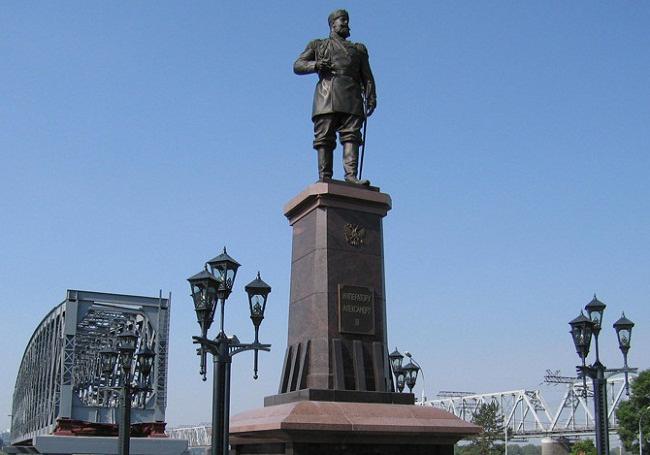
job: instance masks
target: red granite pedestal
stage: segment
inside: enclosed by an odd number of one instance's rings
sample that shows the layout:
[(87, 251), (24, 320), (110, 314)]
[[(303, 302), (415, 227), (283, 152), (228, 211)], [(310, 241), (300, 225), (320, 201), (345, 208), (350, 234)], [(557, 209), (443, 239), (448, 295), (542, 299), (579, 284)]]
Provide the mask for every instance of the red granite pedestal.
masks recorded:
[(439, 409), (414, 405), (414, 395), (394, 392), (388, 358), (382, 221), (391, 207), (391, 197), (375, 188), (352, 185), (337, 180), (312, 184), (285, 206), (285, 215), (293, 228), (289, 332), (282, 375), (277, 395), (265, 398), (264, 408), (238, 414), (230, 421), (230, 442), (233, 454), (338, 455), (348, 454), (379, 455), (413, 454), (452, 455), (455, 442), (464, 437), (477, 433), (479, 428)]
[(332, 181), (312, 184), (287, 204), (284, 211), (293, 229), (291, 279), (287, 349), (278, 393), (282, 394), (306, 388), (387, 392), (391, 390), (390, 373), (387, 358), (384, 277), (383, 238), (382, 220), (391, 208), (390, 196), (372, 188)]
[(413, 454), (418, 455), (452, 455), (454, 444), (460, 439), (478, 431), (477, 427), (441, 410), (431, 407), (397, 404), (305, 401), (297, 401), (268, 407), (239, 414), (231, 420), (231, 442), (233, 454), (340, 455), (346, 454), (381, 455)]

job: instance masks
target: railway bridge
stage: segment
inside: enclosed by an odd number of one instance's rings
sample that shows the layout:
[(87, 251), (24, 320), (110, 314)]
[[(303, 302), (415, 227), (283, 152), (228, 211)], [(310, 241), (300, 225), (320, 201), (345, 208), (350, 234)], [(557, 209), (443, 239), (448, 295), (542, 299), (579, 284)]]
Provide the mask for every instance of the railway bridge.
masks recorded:
[[(558, 405), (552, 408), (539, 390), (520, 389), (502, 392), (477, 394), (457, 392), (440, 392), (439, 399), (423, 402), (424, 405), (437, 407), (452, 413), (462, 419), (471, 421), (476, 410), (483, 404), (496, 403), (503, 418), (508, 437), (514, 439), (538, 438), (551, 437), (557, 438), (562, 437), (571, 439), (595, 434), (595, 422), (593, 412), (593, 392), (591, 384), (587, 384), (586, 397), (583, 396), (584, 387), (582, 381), (575, 378), (563, 377), (549, 371), (545, 378), (546, 382), (564, 384), (566, 389)], [(626, 391), (624, 374), (611, 374), (607, 379), (608, 389), (608, 413), (610, 434), (616, 434), (618, 427), (615, 410), (624, 398)], [(630, 378), (635, 378), (636, 374), (632, 373)]]
[[(148, 391), (135, 393), (131, 402), (132, 432), (134, 436), (164, 436), (166, 400), (170, 298), (137, 296), (76, 290), (68, 290), (65, 300), (48, 312), (34, 331), (25, 349), (18, 372), (13, 397), (10, 444), (3, 449), (9, 453), (114, 453), (117, 447), (117, 425), (122, 371), (116, 364), (112, 373), (107, 374), (100, 363), (100, 352), (106, 348), (117, 348), (119, 335), (126, 330), (134, 330), (138, 337), (136, 348), (147, 346), (157, 354), (149, 377), (140, 374), (136, 361), (132, 375), (142, 382), (146, 377)], [(133, 448), (140, 453), (160, 454), (182, 453), (187, 445), (181, 441), (170, 441), (166, 438), (134, 438)]]

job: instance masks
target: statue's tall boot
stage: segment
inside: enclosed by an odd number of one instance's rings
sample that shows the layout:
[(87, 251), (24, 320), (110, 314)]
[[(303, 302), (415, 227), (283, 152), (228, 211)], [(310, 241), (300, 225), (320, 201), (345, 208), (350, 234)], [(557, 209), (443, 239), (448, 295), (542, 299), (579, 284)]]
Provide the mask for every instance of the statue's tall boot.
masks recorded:
[(331, 179), (333, 175), (333, 150), (322, 147), (317, 149), (318, 163), (319, 180), (322, 181), (327, 179)]
[(369, 185), (370, 181), (365, 179), (361, 180), (357, 178), (359, 151), (359, 144), (349, 142), (343, 143), (343, 163), (345, 174), (345, 181), (356, 184), (363, 185)]

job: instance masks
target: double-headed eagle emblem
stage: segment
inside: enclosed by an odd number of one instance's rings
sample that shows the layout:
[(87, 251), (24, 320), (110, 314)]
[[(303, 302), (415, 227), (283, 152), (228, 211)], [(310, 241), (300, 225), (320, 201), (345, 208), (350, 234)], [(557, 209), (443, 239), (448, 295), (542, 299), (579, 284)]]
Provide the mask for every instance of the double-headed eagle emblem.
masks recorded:
[(344, 235), (346, 240), (348, 244), (354, 247), (360, 247), (365, 244), (366, 234), (366, 229), (357, 224), (347, 223), (344, 227)]

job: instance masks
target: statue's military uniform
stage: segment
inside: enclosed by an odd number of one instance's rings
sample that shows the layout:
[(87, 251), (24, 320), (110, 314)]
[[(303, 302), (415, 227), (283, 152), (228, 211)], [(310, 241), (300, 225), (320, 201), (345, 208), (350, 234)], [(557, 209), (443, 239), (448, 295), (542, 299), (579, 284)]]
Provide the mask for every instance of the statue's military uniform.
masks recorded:
[[(312, 118), (314, 125), (314, 137), (313, 146), (318, 155), (319, 180), (331, 179), (333, 175), (332, 157), (336, 142), (337, 131), (343, 148), (343, 164), (346, 181), (357, 184), (369, 185), (369, 180), (361, 180), (357, 175), (359, 159), (359, 148), (363, 141), (361, 131), (366, 115), (371, 115), (376, 106), (376, 95), (374, 79), (369, 64), (368, 51), (363, 44), (346, 41), (349, 36), (349, 16), (346, 10), (335, 10), (329, 16), (330, 37), (326, 39), (318, 39), (310, 42), (294, 63), (294, 72), (299, 75), (317, 73), (319, 77), (313, 100)], [(366, 103), (364, 107), (364, 94)]]
[(375, 83), (369, 63), (368, 52), (363, 44), (350, 42), (333, 33), (330, 38), (312, 40), (294, 63), (294, 73), (299, 74), (316, 73), (316, 61), (321, 60), (329, 60), (334, 70), (320, 73), (313, 100), (312, 118), (315, 132), (314, 148), (325, 147), (334, 150), (336, 143), (335, 131), (339, 131), (340, 143), (350, 142), (361, 144), (362, 140), (360, 131), (365, 117), (363, 97), (364, 92), (368, 103), (376, 104)]

